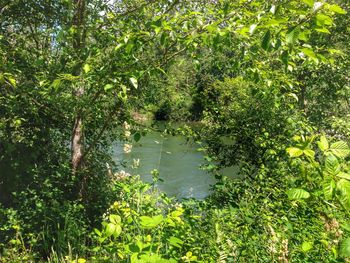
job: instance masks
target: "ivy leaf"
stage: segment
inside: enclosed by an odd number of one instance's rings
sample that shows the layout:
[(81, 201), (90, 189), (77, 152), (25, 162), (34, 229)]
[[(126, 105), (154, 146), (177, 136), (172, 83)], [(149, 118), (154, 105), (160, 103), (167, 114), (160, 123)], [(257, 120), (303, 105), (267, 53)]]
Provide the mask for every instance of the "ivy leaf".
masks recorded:
[(340, 141), (333, 143), (330, 147), (330, 151), (336, 156), (340, 158), (344, 158), (348, 156), (350, 153), (350, 149), (346, 142), (344, 141)]
[(298, 188), (293, 188), (291, 189), (290, 189), (286, 192), (288, 196), (289, 199), (294, 200), (304, 199), (308, 199), (310, 196), (309, 192), (306, 191), (302, 189)]
[(271, 34), (270, 30), (268, 30), (264, 35), (263, 39), (262, 40), (261, 47), (265, 50), (267, 50), (269, 47), (270, 46)]

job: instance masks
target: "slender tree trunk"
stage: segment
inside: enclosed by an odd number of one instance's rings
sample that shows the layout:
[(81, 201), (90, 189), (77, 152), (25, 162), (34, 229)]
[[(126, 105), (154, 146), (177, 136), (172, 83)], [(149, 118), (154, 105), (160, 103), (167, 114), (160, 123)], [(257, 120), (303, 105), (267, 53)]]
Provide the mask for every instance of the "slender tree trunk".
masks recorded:
[[(77, 66), (73, 74), (77, 76), (81, 75), (82, 71), (82, 57), (81, 59), (82, 52), (85, 46), (85, 28), (84, 30), (86, 4), (85, 0), (74, 0), (74, 14), (72, 24), (74, 29), (73, 44), (73, 48), (75, 53), (77, 57)], [(83, 165), (84, 146), (84, 139), (83, 118), (81, 110), (78, 107), (74, 122), (74, 125), (72, 133), (71, 145), (72, 153), (71, 157), (72, 167), (73, 173), (75, 174), (80, 170)], [(84, 82), (80, 81), (78, 85), (73, 92), (73, 97), (75, 95), (76, 101), (80, 101), (84, 94), (85, 93)]]

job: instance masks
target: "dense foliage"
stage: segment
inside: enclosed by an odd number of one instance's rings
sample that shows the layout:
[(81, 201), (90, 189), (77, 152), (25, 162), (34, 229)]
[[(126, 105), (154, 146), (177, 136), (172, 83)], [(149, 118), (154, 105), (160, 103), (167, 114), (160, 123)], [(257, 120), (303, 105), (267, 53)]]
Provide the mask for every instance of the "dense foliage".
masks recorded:
[[(350, 159), (349, 5), (342, 1), (293, 0), (289, 1), (210, 0), (183, 1), (103, 0), (1, 0), (0, 8), (0, 262), (328, 262), (350, 262)], [(149, 119), (172, 121), (195, 121), (199, 123), (193, 131), (188, 125), (173, 132), (202, 143), (206, 161), (205, 167), (218, 180), (206, 200), (177, 200), (157, 191), (158, 171), (153, 171), (153, 183), (147, 184), (121, 170), (122, 164), (112, 162), (111, 143), (124, 141), (124, 153), (132, 152), (132, 143), (140, 140), (149, 128), (144, 121)], [(239, 177), (229, 178), (222, 176), (222, 167), (239, 167)]]

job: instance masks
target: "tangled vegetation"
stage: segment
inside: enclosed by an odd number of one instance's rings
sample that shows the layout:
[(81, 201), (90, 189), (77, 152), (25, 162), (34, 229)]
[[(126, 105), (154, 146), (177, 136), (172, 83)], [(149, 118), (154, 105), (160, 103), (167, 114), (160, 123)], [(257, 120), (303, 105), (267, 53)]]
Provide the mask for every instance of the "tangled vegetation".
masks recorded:
[[(210, 0), (0, 0), (0, 262), (51, 262), (64, 263), (111, 262), (350, 262), (350, 151), (349, 6), (346, 1), (293, 0), (289, 1)], [(123, 171), (126, 162), (116, 163), (111, 147), (117, 140), (126, 155), (133, 151), (133, 143), (141, 141), (153, 127), (147, 122), (158, 121), (187, 123), (182, 128), (164, 131), (179, 134), (191, 141), (201, 142), (204, 157), (203, 166), (216, 180), (208, 197), (203, 200), (189, 199), (178, 200), (159, 191), (157, 184), (161, 179), (157, 170), (152, 170), (153, 182), (143, 182), (139, 176)], [(239, 166), (239, 174), (233, 178), (223, 176), (222, 168)]]

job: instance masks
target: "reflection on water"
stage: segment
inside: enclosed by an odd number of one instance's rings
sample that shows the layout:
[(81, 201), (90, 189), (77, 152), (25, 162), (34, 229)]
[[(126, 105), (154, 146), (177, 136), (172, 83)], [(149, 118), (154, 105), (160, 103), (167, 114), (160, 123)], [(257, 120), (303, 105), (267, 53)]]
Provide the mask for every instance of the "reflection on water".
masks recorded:
[[(179, 136), (164, 135), (157, 132), (150, 132), (137, 143), (134, 143), (131, 153), (126, 154), (123, 152), (121, 143), (116, 143), (114, 150), (114, 156), (116, 161), (126, 161), (127, 163), (125, 170), (132, 174), (136, 174), (140, 175), (141, 179), (148, 182), (152, 182), (151, 170), (156, 169), (159, 171), (159, 177), (165, 181), (158, 183), (159, 189), (171, 196), (175, 196), (179, 198), (186, 198), (193, 197), (199, 199), (203, 199), (209, 194), (210, 186), (215, 183), (214, 177), (205, 171), (201, 170), (200, 166), (203, 162), (203, 158), (202, 153), (197, 151), (198, 145), (186, 143), (185, 139)], [(132, 169), (131, 165), (134, 159), (140, 159), (140, 167)]]
[[(200, 165), (204, 163), (203, 154), (197, 150), (199, 145), (192, 143), (187, 143), (184, 137), (178, 136), (165, 135), (159, 132), (149, 131), (146, 136), (141, 138), (139, 142), (134, 142), (131, 153), (123, 153), (123, 142), (117, 142), (113, 148), (113, 153), (114, 160), (118, 163), (125, 163), (125, 168), (121, 168), (130, 173), (130, 174), (139, 175), (143, 181), (152, 182), (152, 178), (151, 171), (155, 169), (159, 170), (159, 177), (164, 181), (157, 183), (159, 190), (164, 192), (171, 196), (175, 196), (179, 198), (188, 198), (192, 197), (198, 199), (203, 199), (209, 195), (211, 186), (215, 183), (215, 179), (213, 175), (205, 171), (200, 169)], [(232, 178), (238, 178), (239, 167), (228, 167), (221, 170), (222, 175)], [(134, 165), (134, 160), (139, 160), (139, 165), (135, 168), (130, 168)], [(159, 127), (165, 128), (165, 123), (158, 123)]]

